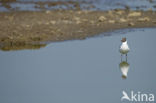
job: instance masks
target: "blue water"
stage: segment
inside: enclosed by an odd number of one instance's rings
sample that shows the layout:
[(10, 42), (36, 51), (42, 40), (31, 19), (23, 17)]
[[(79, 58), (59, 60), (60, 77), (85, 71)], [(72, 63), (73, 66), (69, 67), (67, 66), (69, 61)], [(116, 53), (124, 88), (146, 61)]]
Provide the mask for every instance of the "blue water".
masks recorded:
[[(120, 8), (121, 9), (125, 9), (126, 6), (133, 10), (147, 10), (151, 8), (151, 9), (156, 10), (156, 8), (152, 7), (156, 5), (156, 1), (155, 0), (151, 0), (153, 1), (151, 3), (150, 0), (16, 0), (16, 2), (6, 3), (11, 7), (10, 9), (5, 7), (5, 6), (0, 3), (0, 11), (13, 11), (11, 10), (18, 11), (34, 11), (47, 10), (64, 9), (77, 9), (74, 6), (75, 4), (66, 3), (68, 4), (68, 6), (64, 4), (60, 4), (55, 6), (47, 6), (48, 4), (48, 2), (61, 1), (72, 1), (80, 4), (80, 9), (87, 10), (108, 10)], [(36, 3), (39, 2), (44, 2), (45, 4), (40, 9), (40, 5)]]
[[(140, 30), (139, 29), (129, 32), (116, 32), (111, 35), (113, 36), (103, 36), (92, 38), (85, 40), (78, 40), (62, 42), (54, 43), (49, 44), (48, 46), (39, 50), (33, 50), (11, 51), (8, 52), (0, 51), (0, 103), (121, 103), (122, 91), (124, 90), (129, 94), (132, 89), (135, 93), (139, 91), (142, 93), (152, 93), (156, 96), (156, 83), (155, 81), (156, 75), (155, 76), (156, 71), (156, 45), (155, 47), (156, 41), (156, 29), (146, 29)], [(122, 37), (127, 37), (128, 43), (131, 50), (128, 54), (127, 62), (130, 66), (128, 74), (127, 79), (122, 79), (122, 73), (119, 67), (121, 60), (119, 51), (120, 41)], [(125, 100), (125, 103), (131, 103)]]

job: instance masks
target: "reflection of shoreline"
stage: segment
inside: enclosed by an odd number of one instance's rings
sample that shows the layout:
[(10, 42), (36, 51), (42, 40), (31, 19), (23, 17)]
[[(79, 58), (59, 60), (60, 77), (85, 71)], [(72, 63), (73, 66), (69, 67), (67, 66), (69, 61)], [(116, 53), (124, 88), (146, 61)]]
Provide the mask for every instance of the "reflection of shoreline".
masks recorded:
[(39, 49), (46, 46), (46, 44), (32, 44), (28, 43), (30, 44), (20, 43), (8, 43), (6, 44), (1, 44), (0, 46), (0, 50), (5, 51), (9, 51), (18, 50), (31, 49)]

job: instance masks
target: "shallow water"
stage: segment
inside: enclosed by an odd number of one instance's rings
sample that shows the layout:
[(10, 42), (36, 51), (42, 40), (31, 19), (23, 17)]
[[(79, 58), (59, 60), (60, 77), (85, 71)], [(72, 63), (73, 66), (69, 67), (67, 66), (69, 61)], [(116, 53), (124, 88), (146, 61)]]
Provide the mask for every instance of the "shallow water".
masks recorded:
[[(107, 103), (121, 103), (122, 91), (124, 90), (129, 94), (132, 90), (137, 93), (139, 91), (142, 93), (152, 93), (156, 95), (156, 85), (155, 81), (156, 75), (156, 64), (155, 66), (156, 58), (155, 54), (156, 52), (156, 46), (155, 48), (156, 40), (156, 29), (145, 29), (143, 30), (137, 30), (129, 32), (120, 32), (115, 33), (111, 36), (103, 36), (92, 38), (85, 40), (65, 41), (67, 42), (51, 43), (46, 47), (39, 50), (32, 50), (14, 51), (6, 52), (0, 51), (0, 62), (1, 66), (0, 73), (0, 102), (3, 103)], [(121, 60), (119, 49), (120, 41), (122, 37), (127, 37), (129, 46), (131, 50), (128, 55), (127, 62), (130, 66), (128, 74), (127, 79), (123, 79), (121, 71), (119, 67)], [(126, 59), (123, 57), (123, 61)]]
[[(129, 8), (133, 10), (148, 10), (150, 8), (154, 10), (156, 10), (156, 1), (154, 0), (16, 0), (16, 2), (12, 2), (0, 3), (0, 11), (33, 11), (47, 10), (64, 9), (78, 9), (74, 6), (76, 5), (80, 6), (80, 9), (85, 10), (107, 10), (121, 8), (119, 9), (124, 9), (128, 7)], [(63, 3), (59, 3), (55, 5), (49, 5), (48, 1), (49, 2), (65, 2)], [(69, 3), (68, 1), (72, 1), (74, 3)], [(36, 2), (38, 2), (43, 2), (40, 4)]]

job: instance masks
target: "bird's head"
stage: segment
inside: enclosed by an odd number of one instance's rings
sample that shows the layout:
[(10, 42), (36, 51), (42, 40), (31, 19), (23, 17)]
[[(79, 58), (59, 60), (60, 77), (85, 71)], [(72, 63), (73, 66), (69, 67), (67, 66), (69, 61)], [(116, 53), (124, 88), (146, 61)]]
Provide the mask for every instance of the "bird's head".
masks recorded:
[(126, 38), (124, 38), (126, 37), (122, 38), (121, 42), (126, 42)]

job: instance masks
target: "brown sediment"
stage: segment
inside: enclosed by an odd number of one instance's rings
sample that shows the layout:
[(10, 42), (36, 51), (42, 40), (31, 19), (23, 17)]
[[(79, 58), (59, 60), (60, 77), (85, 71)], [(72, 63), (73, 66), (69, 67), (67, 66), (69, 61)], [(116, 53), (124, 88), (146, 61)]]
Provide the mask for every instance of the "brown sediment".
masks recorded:
[(87, 37), (93, 36), (99, 34), (103, 32), (107, 32), (118, 29), (131, 28), (153, 27), (155, 27), (156, 25), (156, 12), (152, 11), (138, 11), (122, 10), (116, 9), (118, 10), (100, 11), (92, 11), (70, 10), (65, 10), (43, 11), (37, 12), (29, 11), (7, 12), (1, 12), (0, 15), (0, 44), (13, 44), (20, 43), (29, 44), (32, 42), (53, 41), (60, 41), (76, 39), (84, 39)]

